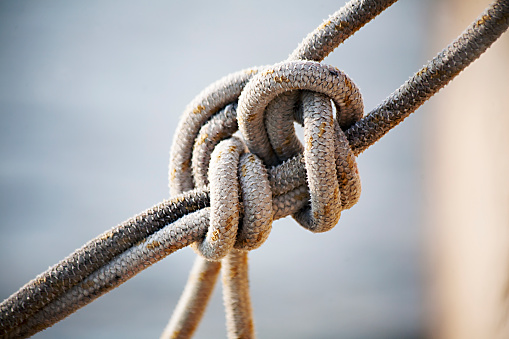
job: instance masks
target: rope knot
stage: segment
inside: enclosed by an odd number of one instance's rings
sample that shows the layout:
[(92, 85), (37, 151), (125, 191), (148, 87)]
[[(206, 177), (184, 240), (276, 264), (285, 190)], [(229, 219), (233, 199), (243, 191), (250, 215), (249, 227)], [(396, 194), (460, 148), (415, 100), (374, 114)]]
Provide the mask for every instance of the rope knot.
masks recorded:
[[(210, 161), (208, 178), (210, 182), (210, 224), (205, 239), (193, 247), (206, 258), (212, 260), (219, 260), (229, 253), (232, 248), (251, 250), (260, 246), (267, 238), (270, 232), (273, 216), (271, 190), (266, 168), (261, 160), (252, 153), (246, 153), (246, 146), (242, 140), (234, 136), (219, 143), (212, 152)], [(238, 217), (243, 214), (242, 220)]]
[[(170, 166), (170, 185), (174, 194), (198, 186), (210, 188), (210, 224), (205, 238), (193, 247), (208, 260), (220, 260), (233, 248), (250, 250), (258, 247), (267, 239), (273, 220), (291, 214), (304, 227), (314, 232), (325, 232), (337, 224), (341, 211), (354, 205), (360, 197), (360, 181), (355, 158), (343, 131), (363, 117), (363, 105), (361, 95), (354, 83), (342, 72), (336, 68), (311, 61), (287, 61), (269, 67), (246, 70), (228, 76), (209, 87), (189, 105), (175, 137)], [(294, 120), (304, 126), (304, 147), (295, 134)], [(238, 129), (240, 136), (232, 136)]]
[[(311, 203), (293, 215), (302, 226), (314, 232), (323, 232), (331, 229), (337, 224), (342, 210), (349, 208), (357, 202), (360, 194), (360, 180), (354, 155), (341, 128), (347, 128), (363, 117), (363, 105), (361, 95), (354, 83), (342, 72), (336, 68), (311, 61), (287, 61), (275, 65), (258, 74), (246, 85), (239, 98), (238, 116), (239, 128), (250, 151), (260, 157), (266, 164), (275, 165), (303, 152)], [(305, 143), (304, 148), (296, 138), (293, 124), (293, 120), (303, 123)], [(338, 114), (335, 120), (333, 106)]]

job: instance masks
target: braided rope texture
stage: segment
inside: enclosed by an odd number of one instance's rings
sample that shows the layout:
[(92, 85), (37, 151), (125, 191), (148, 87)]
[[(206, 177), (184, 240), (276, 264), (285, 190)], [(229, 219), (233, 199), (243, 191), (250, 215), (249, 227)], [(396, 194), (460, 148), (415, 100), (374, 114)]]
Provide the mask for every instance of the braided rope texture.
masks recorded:
[[(230, 75), (213, 84), (196, 97), (187, 108), (179, 124), (172, 148), (169, 174), (172, 199), (159, 204), (97, 237), (27, 284), (0, 305), (0, 336), (5, 337), (27, 337), (50, 326), (124, 282), (157, 261), (185, 246), (192, 246), (200, 256), (193, 270), (192, 278), (163, 337), (189, 337), (197, 326), (221, 267), (225, 289), (224, 297), (230, 337), (255, 337), (247, 281), (247, 251), (259, 247), (269, 236), (272, 221), (291, 214), (302, 227), (314, 232), (326, 232), (337, 224), (341, 211), (352, 207), (360, 197), (360, 181), (355, 157), (404, 119), (487, 49), (509, 26), (509, 1), (496, 1), (456, 40), (364, 118), (361, 94), (351, 79), (337, 68), (319, 63), (333, 49), (395, 1), (357, 1), (353, 0), (332, 16), (305, 39), (286, 61), (270, 66), (250, 68)], [(304, 144), (298, 142), (293, 126), (294, 121), (304, 125)]]

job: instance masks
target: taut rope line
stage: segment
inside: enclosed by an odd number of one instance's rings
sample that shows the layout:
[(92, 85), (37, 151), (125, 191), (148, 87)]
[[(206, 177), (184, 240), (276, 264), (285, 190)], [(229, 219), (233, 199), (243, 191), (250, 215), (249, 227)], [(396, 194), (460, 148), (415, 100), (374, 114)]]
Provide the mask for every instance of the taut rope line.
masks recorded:
[[(249, 69), (227, 76), (206, 89), (188, 106), (178, 128), (171, 154), (170, 185), (174, 197), (155, 206), (100, 235), (24, 286), (0, 305), (0, 337), (27, 337), (50, 326), (124, 282), (152, 264), (181, 248), (191, 245), (207, 259), (217, 260), (224, 258), (223, 277), (229, 336), (254, 336), (247, 282), (247, 250), (260, 246), (269, 234), (272, 220), (291, 215), (304, 227), (316, 232), (326, 231), (337, 223), (341, 210), (351, 207), (358, 199), (360, 186), (355, 157), (379, 139), (421, 105), (487, 49), (509, 27), (509, 0), (496, 1), (458, 38), (364, 118), (361, 98), (356, 86), (345, 74), (333, 67), (318, 63), (338, 45), (395, 1), (350, 1), (307, 37), (285, 62), (273, 66)], [(199, 259), (193, 270), (200, 278), (191, 281), (167, 330), (163, 335), (190, 336), (198, 321), (205, 306), (209, 291), (219, 272), (219, 262)], [(301, 146), (293, 134), (293, 120), (304, 123), (305, 143)], [(231, 136), (239, 128), (242, 138)]]

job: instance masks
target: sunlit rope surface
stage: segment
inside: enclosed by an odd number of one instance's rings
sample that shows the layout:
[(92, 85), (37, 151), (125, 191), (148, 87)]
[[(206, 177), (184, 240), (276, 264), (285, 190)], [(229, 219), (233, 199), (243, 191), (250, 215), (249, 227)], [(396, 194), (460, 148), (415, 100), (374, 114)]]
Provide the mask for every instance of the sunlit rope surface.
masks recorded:
[[(360, 191), (354, 156), (359, 154), (415, 110), (483, 52), (507, 29), (509, 18), (509, 1), (497, 1), (456, 40), (362, 120), (362, 102), (354, 84), (339, 70), (318, 63), (340, 43), (395, 1), (352, 1), (309, 35), (287, 61), (273, 66), (252, 69), (229, 76), (208, 88), (190, 104), (181, 121), (172, 150), (170, 177), (172, 193), (181, 195), (157, 205), (96, 238), (47, 271), (37, 277), (1, 304), (0, 336), (7, 337), (29, 336), (55, 323), (133, 276), (149, 265), (185, 246), (195, 243), (199, 253), (210, 259), (224, 258), (225, 302), (230, 336), (254, 336), (247, 290), (247, 256), (243, 250), (258, 247), (268, 235), (271, 220), (291, 214), (305, 227), (314, 231), (324, 231), (335, 225), (341, 210), (354, 204)], [(191, 281), (165, 334), (189, 336), (199, 320), (191, 310), (202, 311), (208, 298), (206, 287), (212, 285), (219, 270), (217, 263), (199, 259), (194, 270), (211, 279), (201, 279), (195, 287)], [(292, 129), (284, 125), (289, 117), (305, 124), (304, 147), (295, 140)], [(235, 138), (219, 143), (239, 127), (245, 141)], [(337, 184), (324, 185), (323, 176), (332, 173)], [(329, 98), (334, 100), (337, 119), (332, 119), (333, 110)], [(281, 94), (294, 89), (304, 89), (308, 92)], [(282, 128), (273, 128), (274, 121), (283, 122)], [(242, 273), (238, 276), (227, 275), (234, 271)], [(227, 186), (231, 195), (221, 192)], [(209, 157), (213, 166), (207, 171)]]

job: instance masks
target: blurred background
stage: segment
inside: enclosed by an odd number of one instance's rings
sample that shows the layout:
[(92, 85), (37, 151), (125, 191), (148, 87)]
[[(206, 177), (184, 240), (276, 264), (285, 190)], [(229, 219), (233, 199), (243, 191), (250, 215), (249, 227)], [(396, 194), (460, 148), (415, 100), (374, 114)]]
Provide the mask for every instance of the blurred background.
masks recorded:
[[(146, 2), (111, 0), (79, 2), (55, 1), (0, 1), (0, 295), (2, 299), (95, 236), (168, 197), (167, 176), (170, 146), (179, 117), (187, 104), (206, 86), (227, 74), (254, 65), (272, 64), (285, 59), (305, 36), (343, 5), (345, 1), (252, 1)], [(439, 134), (435, 129), (447, 109), (462, 108), (451, 103), (454, 87), (458, 98), (467, 108), (474, 102), (496, 102), (503, 94), (493, 95), (487, 88), (482, 99), (477, 88), (489, 86), (481, 77), (497, 78), (502, 87), (509, 73), (505, 67), (480, 70), (464, 87), (475, 89), (467, 93), (455, 82), (357, 159), (364, 189), (358, 204), (344, 213), (337, 227), (324, 234), (311, 234), (289, 218), (276, 222), (267, 243), (250, 254), (250, 282), (257, 334), (262, 338), (366, 338), (418, 339), (432, 336), (459, 338), (441, 322), (456, 311), (440, 302), (458, 288), (444, 281), (465, 281), (461, 275), (451, 277), (436, 272), (450, 272), (465, 256), (448, 253), (449, 262), (441, 255), (462, 231), (462, 220), (443, 237), (439, 221), (450, 220), (439, 214), (454, 210), (442, 206), (456, 197), (440, 191), (439, 183), (458, 174), (448, 163), (457, 149), (442, 147), (444, 140), (458, 140), (450, 135), (455, 120)], [(367, 113), (452, 40), (484, 9), (488, 1), (472, 1), (469, 6), (454, 2), (406, 0), (397, 3), (347, 41), (323, 61), (345, 71), (361, 89)], [(35, 337), (40, 338), (122, 338), (158, 337), (166, 324), (183, 289), (195, 255), (191, 249), (184, 249), (155, 264), (128, 282)], [(220, 283), (195, 338), (220, 338), (226, 335)], [(489, 67), (508, 45), (507, 35), (471, 67)], [(503, 178), (509, 167), (500, 167), (498, 161), (508, 153), (499, 149), (490, 162)], [(495, 289), (508, 273), (499, 267), (509, 267), (507, 259), (483, 273), (500, 272)], [(489, 214), (507, 210), (509, 195), (504, 190), (498, 203)], [(486, 126), (497, 125), (502, 138), (504, 127), (478, 110), (471, 117), (484, 117)], [(501, 250), (493, 254), (498, 258), (508, 258), (502, 239)], [(435, 156), (442, 150), (442, 167), (435, 167)], [(461, 205), (458, 214), (480, 207), (477, 202), (474, 207)], [(494, 179), (493, 189), (509, 184)], [(500, 232), (485, 242), (491, 248)]]

